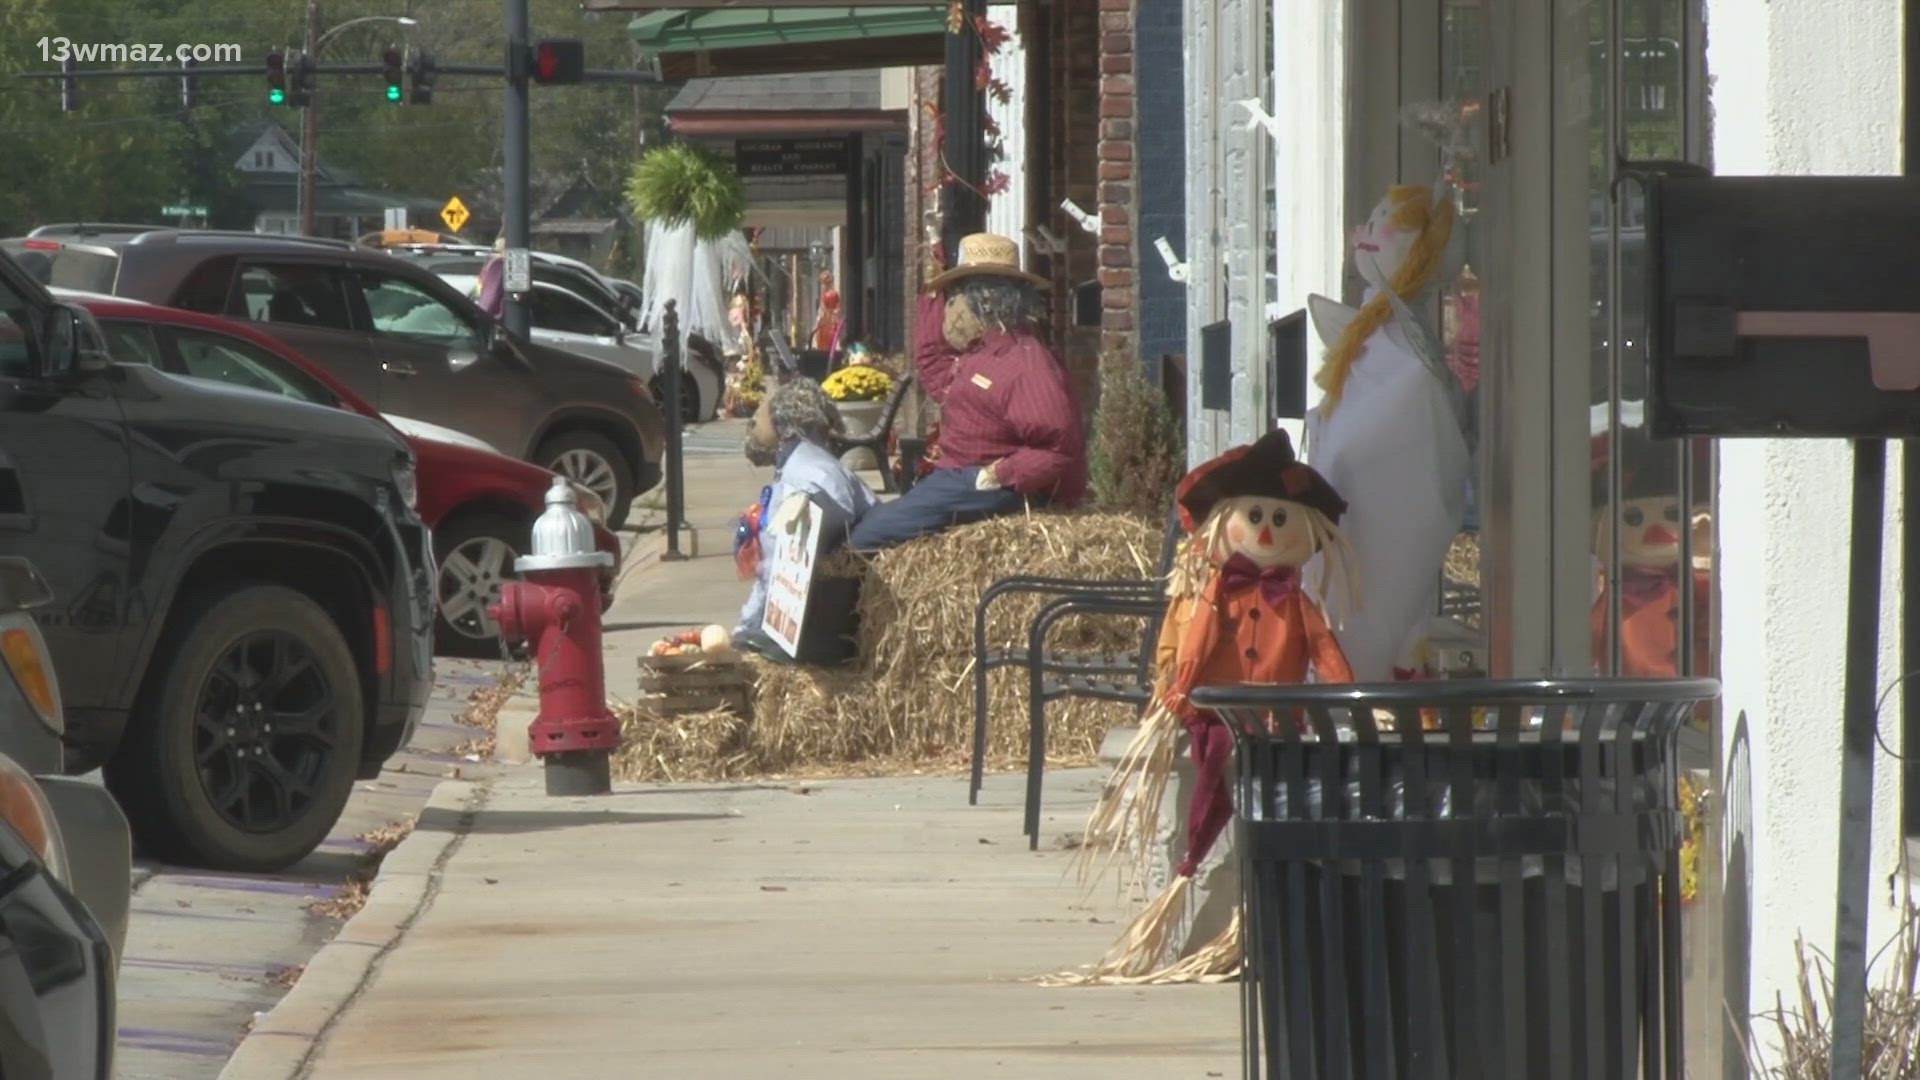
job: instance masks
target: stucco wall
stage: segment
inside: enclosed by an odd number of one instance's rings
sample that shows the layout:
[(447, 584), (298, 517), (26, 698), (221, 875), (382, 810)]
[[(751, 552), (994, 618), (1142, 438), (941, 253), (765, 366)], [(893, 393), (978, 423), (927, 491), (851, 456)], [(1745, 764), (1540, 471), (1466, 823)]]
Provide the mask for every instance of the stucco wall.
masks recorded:
[[(1729, 765), (1730, 929), (1749, 924), (1751, 1003), (1770, 1008), (1776, 990), (1792, 993), (1795, 936), (1830, 952), (1834, 934), (1844, 632), (1851, 456), (1845, 443), (1732, 439), (1722, 444), (1718, 513), (1726, 761)], [(1899, 171), (1901, 25), (1897, 5), (1844, 0), (1706, 0), (1715, 171), (1720, 174), (1867, 174)], [(1896, 763), (1882, 754), (1875, 773), (1872, 935), (1875, 948), (1892, 928), (1889, 882), (1900, 850)], [(1897, 623), (1883, 614), (1879, 688), (1898, 676)], [(1898, 595), (1898, 522), (1888, 521), (1885, 607)], [(1898, 692), (1885, 705), (1880, 724), (1890, 746), (1899, 740)], [(1738, 887), (1743, 877), (1751, 892), (1743, 913)], [(1889, 464), (1897, 484), (1898, 453)]]

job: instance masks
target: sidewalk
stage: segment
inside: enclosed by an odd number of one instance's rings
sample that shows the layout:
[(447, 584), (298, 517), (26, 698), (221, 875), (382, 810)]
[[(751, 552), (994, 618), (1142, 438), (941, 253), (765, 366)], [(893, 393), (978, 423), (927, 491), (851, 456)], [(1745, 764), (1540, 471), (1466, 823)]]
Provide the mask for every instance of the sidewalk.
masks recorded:
[[(547, 798), (539, 765), (524, 762), (524, 729), (537, 703), (520, 694), (498, 716), (500, 769), (488, 782), (441, 784), (413, 834), (386, 858), (367, 905), (314, 959), (294, 989), (237, 1050), (222, 1080), (501, 1078), (727, 1080), (776, 1076), (884, 1080), (965, 1076), (1046, 1080), (1230, 1077), (1240, 1067), (1238, 986), (1045, 989), (1024, 980), (1096, 961), (1136, 909), (1108, 885), (1089, 895), (1071, 879), (1065, 850), (1027, 851), (1020, 828), (1023, 775), (990, 775), (979, 806), (967, 806), (963, 777), (839, 780), (794, 784), (620, 785), (610, 797)], [(746, 590), (731, 562), (731, 522), (768, 479), (738, 454), (738, 435), (720, 430), (686, 461), (689, 561), (659, 562), (660, 535), (644, 534), (607, 621), (607, 685), (616, 697), (635, 693), (637, 658), (666, 630), (734, 620)], [(1104, 776), (1094, 769), (1049, 774), (1044, 836), (1078, 834)]]
[[(1063, 1080), (1229, 1077), (1238, 1067), (1238, 986), (1045, 989), (1022, 980), (1097, 959), (1129, 912), (1104, 888), (1088, 899), (1066, 876), (1066, 852), (1026, 852), (1019, 834), (1019, 777), (992, 777), (979, 807), (968, 807), (962, 779), (848, 780), (793, 786), (707, 785), (626, 787), (597, 800), (546, 798), (537, 766), (507, 768), (489, 789), (448, 781), (380, 876), (369, 904), (321, 954), (280, 1008), (262, 1020), (222, 1076), (230, 1080), (366, 1078), (756, 1080), (771, 1076), (888, 1080), (969, 1076)], [(1049, 835), (1083, 822), (1099, 777), (1086, 770), (1050, 776)]]

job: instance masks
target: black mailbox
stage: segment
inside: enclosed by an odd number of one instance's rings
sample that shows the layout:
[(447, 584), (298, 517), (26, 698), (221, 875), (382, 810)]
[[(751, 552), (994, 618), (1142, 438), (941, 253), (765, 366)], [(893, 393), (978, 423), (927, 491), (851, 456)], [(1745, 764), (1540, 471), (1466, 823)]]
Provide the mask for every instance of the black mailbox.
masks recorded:
[(1650, 182), (1647, 233), (1651, 294), (1649, 300), (1650, 428), (1660, 436), (1902, 437), (1920, 434), (1920, 181), (1898, 177), (1687, 177)]

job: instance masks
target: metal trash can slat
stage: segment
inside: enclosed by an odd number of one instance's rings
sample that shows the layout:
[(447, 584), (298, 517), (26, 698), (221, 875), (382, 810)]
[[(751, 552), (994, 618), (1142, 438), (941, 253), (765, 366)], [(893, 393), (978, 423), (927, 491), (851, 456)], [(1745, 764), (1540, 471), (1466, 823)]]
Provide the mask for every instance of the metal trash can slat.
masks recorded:
[(1266, 1080), (1680, 1080), (1678, 732), (1697, 704), (1719, 695), (1715, 681), (1590, 679), (1199, 688), (1192, 702), (1216, 712), (1236, 734), (1239, 848), (1244, 865), (1247, 962), (1242, 1004), (1248, 1077)]

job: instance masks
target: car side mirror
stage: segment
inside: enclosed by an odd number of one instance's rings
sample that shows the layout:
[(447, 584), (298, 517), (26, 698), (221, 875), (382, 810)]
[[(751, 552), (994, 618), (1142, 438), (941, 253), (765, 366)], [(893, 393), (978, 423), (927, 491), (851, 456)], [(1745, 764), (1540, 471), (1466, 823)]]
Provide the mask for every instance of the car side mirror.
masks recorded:
[(49, 378), (68, 378), (104, 368), (110, 359), (105, 349), (102, 336), (86, 310), (62, 302), (50, 311), (43, 325), (41, 348), (42, 375)]

